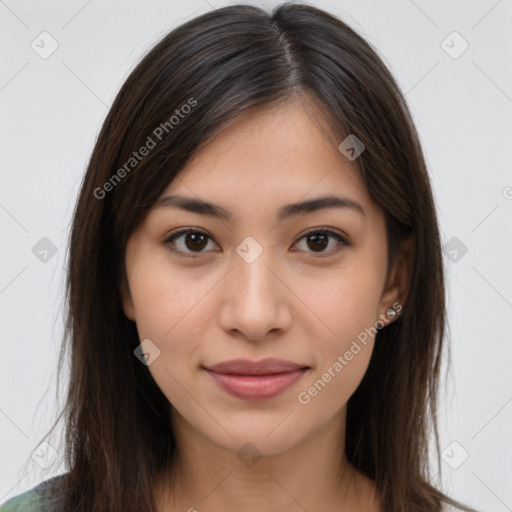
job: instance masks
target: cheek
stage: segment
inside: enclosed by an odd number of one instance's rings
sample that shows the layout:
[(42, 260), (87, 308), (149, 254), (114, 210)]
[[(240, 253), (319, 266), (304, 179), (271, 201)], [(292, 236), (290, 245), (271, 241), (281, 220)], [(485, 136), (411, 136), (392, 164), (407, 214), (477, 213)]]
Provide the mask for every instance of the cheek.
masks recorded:
[(192, 278), (182, 271), (178, 272), (172, 270), (167, 262), (159, 260), (133, 265), (130, 283), (136, 314), (136, 323), (140, 340), (149, 339), (159, 348), (160, 354), (148, 367), (152, 377), (170, 402), (179, 407), (187, 407), (190, 401), (190, 394), (184, 389), (189, 387), (190, 373), (196, 353), (200, 350), (201, 342), (205, 335), (200, 333), (204, 326), (204, 320), (208, 314), (205, 310), (208, 292), (214, 284), (211, 278)]
[(135, 307), (137, 329), (140, 340), (149, 339), (160, 349), (159, 356), (147, 367), (153, 378), (168, 400), (178, 408), (190, 407), (190, 394), (185, 390), (190, 388), (191, 372), (201, 348), (201, 342), (205, 337), (204, 332), (205, 319), (213, 313), (206, 310), (208, 294), (216, 282), (210, 277), (192, 279), (182, 272), (171, 272), (167, 263), (165, 267), (154, 261), (150, 264), (133, 266), (130, 283)]
[(308, 316), (301, 319), (304, 328), (308, 329), (308, 334), (311, 339), (316, 341), (315, 345), (318, 349), (318, 354), (329, 354), (330, 359), (335, 354), (342, 353), (350, 347), (351, 341), (359, 336), (364, 339), (368, 329), (375, 326), (379, 302), (382, 277), (379, 268), (359, 262), (358, 264), (336, 269), (328, 273), (319, 274), (315, 279), (299, 280), (294, 290), (297, 296), (307, 307), (299, 308)]
[(297, 397), (298, 403), (307, 408), (307, 413), (324, 421), (328, 421), (349, 399), (358, 387), (367, 369), (372, 355), (376, 333), (375, 324), (375, 311), (378, 297), (370, 280), (354, 279), (339, 280), (338, 286), (329, 287), (326, 293), (317, 295), (311, 303), (316, 305), (315, 313), (321, 318), (323, 322), (316, 322), (316, 331), (309, 334), (314, 341), (315, 365), (309, 379), (304, 383)]
[(302, 320), (304, 325), (310, 329), (307, 335), (314, 343), (315, 367), (310, 377), (304, 384), (297, 398), (298, 402), (308, 409), (308, 413), (327, 420), (346, 403), (357, 388), (367, 369), (373, 350), (375, 333), (376, 312), (379, 302), (380, 288), (382, 276), (379, 267), (365, 264), (362, 259), (360, 263), (344, 270), (338, 269), (330, 275), (316, 281), (314, 289), (306, 293), (305, 287), (299, 292), (311, 311), (310, 317)]
[(202, 276), (201, 272), (196, 269), (182, 269), (178, 271), (172, 268), (165, 255), (151, 259), (141, 258), (140, 262), (133, 266), (130, 277), (130, 286), (135, 308), (137, 324), (140, 335), (150, 338), (154, 337), (161, 344), (165, 346), (172, 344), (172, 340), (177, 338), (177, 331), (182, 335), (184, 331), (189, 335), (200, 325), (197, 319), (197, 314), (205, 315), (201, 311), (208, 293), (215, 284), (214, 276)]
[(315, 372), (299, 391), (296, 398), (299, 407), (303, 412), (304, 422), (309, 423), (313, 421), (324, 425), (344, 407), (359, 385), (367, 369), (374, 343), (370, 342), (365, 346), (357, 342), (348, 350), (352, 355), (349, 361), (342, 353), (331, 360), (322, 368), (316, 368)]

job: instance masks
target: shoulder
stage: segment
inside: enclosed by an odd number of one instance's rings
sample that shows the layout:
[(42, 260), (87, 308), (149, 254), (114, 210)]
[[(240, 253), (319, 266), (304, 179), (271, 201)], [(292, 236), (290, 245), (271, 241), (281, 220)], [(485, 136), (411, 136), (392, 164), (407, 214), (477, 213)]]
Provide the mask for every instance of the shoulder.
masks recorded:
[(66, 474), (53, 477), (42, 482), (30, 489), (22, 493), (11, 498), (0, 506), (0, 512), (60, 512), (59, 504), (61, 497), (61, 487)]

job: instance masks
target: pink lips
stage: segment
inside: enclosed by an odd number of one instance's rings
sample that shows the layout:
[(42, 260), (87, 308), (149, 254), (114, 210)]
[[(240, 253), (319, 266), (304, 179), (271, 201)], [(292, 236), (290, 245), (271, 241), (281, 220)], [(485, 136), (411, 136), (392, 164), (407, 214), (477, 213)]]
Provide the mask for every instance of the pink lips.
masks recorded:
[(204, 368), (224, 390), (233, 396), (247, 400), (261, 400), (271, 398), (281, 393), (295, 383), (305, 372), (309, 368), (292, 362), (271, 358), (258, 361), (253, 361), (245, 359), (235, 359)]

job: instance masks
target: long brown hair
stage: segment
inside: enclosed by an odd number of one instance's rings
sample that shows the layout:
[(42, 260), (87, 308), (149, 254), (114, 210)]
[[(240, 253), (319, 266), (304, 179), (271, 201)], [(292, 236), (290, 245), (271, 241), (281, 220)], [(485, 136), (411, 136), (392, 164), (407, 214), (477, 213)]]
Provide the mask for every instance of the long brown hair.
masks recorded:
[(437, 420), (437, 399), (445, 331), (445, 285), (442, 254), (434, 200), (420, 141), (402, 92), (375, 50), (343, 21), (313, 6), (296, 3), (278, 5), (270, 14), (257, 7), (239, 4), (214, 10), (190, 20), (170, 32), (141, 60), (122, 86), (104, 122), (84, 176), (72, 223), (66, 289), (66, 332), (59, 360), (59, 374), (69, 350), (71, 368), (66, 403), (59, 417), (65, 416), (66, 463), (69, 471), (65, 477), (66, 511), (155, 511), (152, 489), (155, 475), (168, 466), (175, 449), (170, 423), (168, 401), (134, 351), (140, 342), (135, 323), (127, 319), (121, 306), (120, 289), (125, 283), (124, 255), (127, 239), (187, 161), (215, 135), (244, 113), (298, 96), (313, 99), (340, 142), (352, 133), (366, 145), (356, 163), (372, 199), (385, 213), (388, 241), (388, 263), (390, 267), (400, 241), (411, 236), (416, 244), (408, 298), (400, 318), (380, 330), (367, 373), (347, 405), (346, 454), (352, 465), (376, 482), (385, 512), (440, 512), (443, 501), (469, 511), (430, 484), (428, 441), (433, 432), (440, 471)]

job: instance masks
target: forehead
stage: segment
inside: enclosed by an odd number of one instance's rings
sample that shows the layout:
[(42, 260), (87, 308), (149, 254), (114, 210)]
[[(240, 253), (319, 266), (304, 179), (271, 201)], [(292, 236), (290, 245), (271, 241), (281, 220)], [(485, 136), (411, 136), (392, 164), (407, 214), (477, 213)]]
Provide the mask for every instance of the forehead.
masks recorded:
[(295, 99), (286, 103), (253, 111), (236, 120), (226, 127), (193, 157), (164, 191), (161, 197), (177, 194), (221, 204), (236, 214), (260, 212), (264, 209), (276, 211), (281, 205), (327, 195), (339, 195), (353, 200), (362, 205), (369, 214), (376, 213), (374, 205), (359, 174), (355, 161), (351, 162), (338, 150), (336, 141), (327, 136), (330, 128), (313, 107)]

